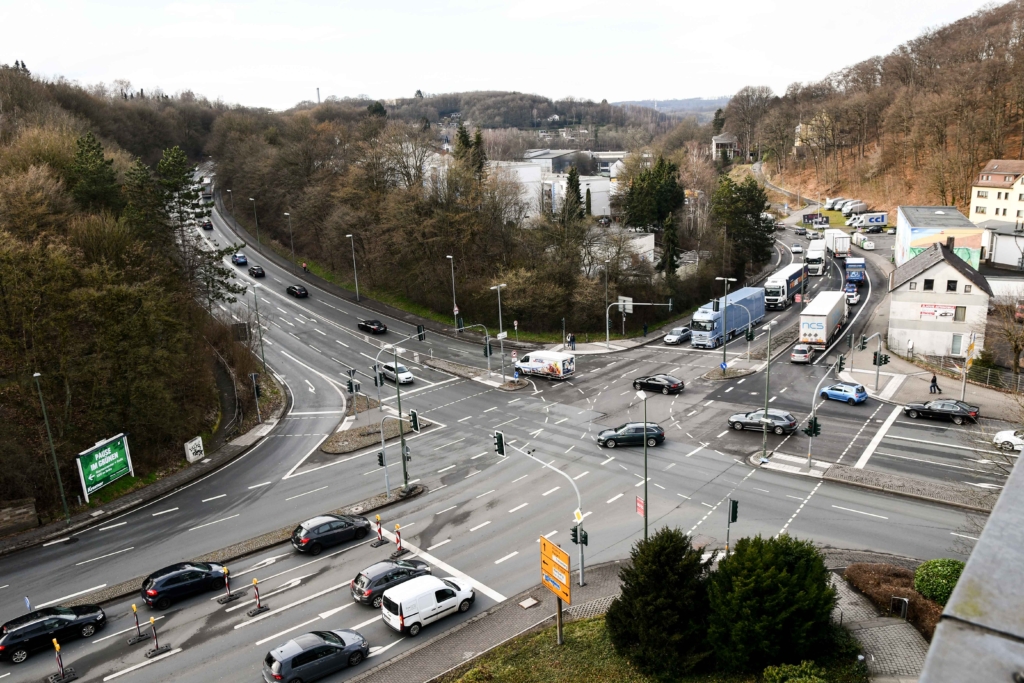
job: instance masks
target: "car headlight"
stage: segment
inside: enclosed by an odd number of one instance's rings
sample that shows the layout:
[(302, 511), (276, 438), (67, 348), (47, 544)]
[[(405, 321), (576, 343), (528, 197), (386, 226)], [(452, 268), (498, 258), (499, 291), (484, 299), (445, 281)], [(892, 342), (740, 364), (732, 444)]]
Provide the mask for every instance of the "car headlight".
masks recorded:
[(368, 644), (366, 640), (365, 639), (360, 642), (361, 647), (365, 648)]

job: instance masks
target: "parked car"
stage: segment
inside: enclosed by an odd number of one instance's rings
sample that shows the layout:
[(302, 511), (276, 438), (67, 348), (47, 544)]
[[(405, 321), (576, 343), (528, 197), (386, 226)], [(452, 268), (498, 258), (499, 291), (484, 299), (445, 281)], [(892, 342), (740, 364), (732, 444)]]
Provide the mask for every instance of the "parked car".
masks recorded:
[(687, 327), (677, 327), (670, 330), (668, 334), (664, 337), (664, 343), (672, 345), (679, 344), (692, 338), (692, 331)]
[(51, 607), (37, 610), (9, 621), (0, 627), (0, 659), (7, 659), (16, 664), (24, 662), (33, 651), (52, 647), (52, 641), (55, 637), (60, 644), (72, 638), (81, 637), (86, 638), (90, 637), (106, 625), (106, 617), (104, 612), (98, 605), (84, 605), (72, 607)]
[(896, 233), (896, 229), (895, 227), (891, 227), (887, 230), (886, 234), (893, 235), (897, 234)]
[(608, 226), (612, 223), (611, 222), (610, 218), (606, 217), (602, 217), (598, 219), (598, 224), (604, 226)]
[(807, 344), (795, 344), (791, 353), (791, 363), (809, 363), (813, 360), (814, 348)]
[(475, 593), (468, 582), (452, 577), (442, 579), (431, 576), (420, 576), (385, 591), (382, 602), (382, 615), (384, 623), (395, 630), (415, 638), (423, 627), (452, 614), (467, 612), (475, 599)]
[(387, 326), (378, 320), (363, 320), (358, 323), (358, 328), (371, 333), (372, 334), (378, 334), (387, 332)]
[(206, 218), (201, 221), (201, 225), (202, 229), (207, 230), (213, 230), (213, 222), (208, 218)]
[[(627, 423), (616, 428), (601, 431), (598, 436), (597, 442), (599, 446), (614, 448), (619, 445), (643, 445), (645, 434), (644, 423)], [(652, 447), (665, 441), (665, 430), (655, 423), (647, 423), (646, 429), (647, 445)]]
[(799, 235), (806, 235), (807, 231), (805, 228), (801, 227), (795, 227), (793, 230), (794, 234)]
[(383, 363), (382, 370), (385, 377), (390, 380), (395, 381), (400, 384), (408, 384), (413, 383), (414, 379), (413, 375), (405, 366), (400, 364), (396, 365), (392, 363)]
[(976, 421), (980, 414), (980, 408), (961, 401), (950, 399), (940, 399), (926, 402), (910, 403), (904, 406), (904, 414), (913, 419), (920, 417), (936, 419), (948, 419), (960, 426), (969, 420)]
[(1007, 451), (1024, 450), (1024, 430), (1004, 430), (996, 433), (993, 440), (993, 444), (1000, 449)]
[(265, 272), (262, 266), (257, 265), (253, 265), (249, 267), (248, 271), (251, 276), (255, 278), (265, 277)]
[(852, 405), (864, 402), (868, 396), (866, 390), (863, 385), (844, 382), (840, 382), (823, 388), (820, 394), (820, 398), (842, 401)]
[(175, 602), (195, 594), (223, 588), (225, 584), (224, 566), (218, 563), (187, 562), (171, 565), (151, 574), (144, 580), (140, 591), (142, 600), (149, 606), (159, 610), (165, 610)]
[(795, 432), (797, 425), (797, 421), (793, 415), (781, 410), (770, 409), (766, 418), (764, 409), (760, 409), (752, 412), (735, 414), (729, 418), (729, 426), (738, 431), (745, 429), (754, 429), (761, 432), (765, 425), (760, 421), (764, 418), (770, 420), (769, 429), (777, 435)]
[(414, 559), (412, 560), (386, 560), (372, 565), (358, 573), (351, 583), (350, 588), (353, 599), (363, 604), (371, 605), (375, 608), (380, 609), (384, 592), (390, 588), (422, 575), (431, 574), (431, 568), (425, 561)]
[(802, 254), (804, 250), (803, 251), (803, 247), (799, 244), (793, 244), (791, 250), (792, 254)]
[(885, 228), (883, 226), (874, 225), (867, 227), (865, 232), (868, 234), (880, 234), (884, 232)]
[(357, 666), (369, 656), (369, 648), (366, 637), (350, 628), (330, 631), (317, 631), (303, 634), (272, 650), (265, 657), (262, 668), (263, 680), (267, 683), (279, 681), (286, 683), (298, 683), (317, 680), (348, 667)]
[(364, 516), (325, 514), (313, 518), (302, 523), (296, 527), (291, 536), (291, 543), (297, 551), (317, 555), (326, 547), (339, 544), (353, 539), (358, 540), (363, 538), (370, 532), (370, 522)]
[(846, 299), (847, 305), (851, 306), (855, 305), (859, 303), (861, 299), (861, 294), (857, 291), (852, 292), (847, 292)]
[(247, 265), (247, 257), (242, 253), (236, 253), (231, 256), (231, 260), (232, 264), (237, 265), (243, 266)]
[(286, 293), (297, 298), (308, 298), (308, 292), (303, 286), (299, 285), (291, 285), (286, 289)]
[(660, 374), (658, 375), (641, 377), (634, 379), (633, 384), (634, 389), (642, 389), (659, 392), (665, 395), (676, 393), (681, 393), (685, 388), (683, 380), (674, 377), (666, 374)]

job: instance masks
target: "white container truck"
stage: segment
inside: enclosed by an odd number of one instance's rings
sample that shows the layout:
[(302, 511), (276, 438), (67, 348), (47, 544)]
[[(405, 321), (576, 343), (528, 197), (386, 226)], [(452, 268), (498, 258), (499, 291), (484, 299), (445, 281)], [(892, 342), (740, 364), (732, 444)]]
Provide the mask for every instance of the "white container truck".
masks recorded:
[(809, 243), (804, 260), (807, 266), (809, 275), (822, 275), (825, 271), (826, 245), (824, 239), (815, 239)]
[(836, 258), (845, 258), (849, 256), (851, 251), (850, 244), (851, 244), (850, 237), (847, 233), (839, 229), (826, 229), (823, 234), (823, 238), (825, 242), (826, 248), (830, 255)]
[(552, 351), (531, 351), (523, 356), (514, 363), (514, 368), (524, 375), (531, 375), (548, 377), (552, 379), (568, 379), (574, 374), (575, 366), (575, 357), (571, 354)]
[(864, 228), (876, 226), (881, 228), (888, 227), (888, 216), (887, 212), (872, 212), (858, 215), (850, 225), (856, 228)]
[(765, 312), (765, 292), (764, 288), (746, 287), (731, 293), (727, 297), (722, 297), (702, 306), (694, 313), (691, 324), (692, 336), (691, 345), (696, 348), (716, 348), (746, 330), (748, 324), (756, 325), (763, 319)]
[(796, 294), (802, 291), (801, 287), (807, 287), (807, 268), (805, 263), (793, 263), (772, 274), (766, 279), (764, 287), (765, 291), (765, 307), (771, 309), (784, 309), (791, 305)]
[(839, 290), (820, 292), (804, 309), (800, 317), (799, 342), (819, 348), (827, 348), (847, 321), (848, 309), (845, 291)]

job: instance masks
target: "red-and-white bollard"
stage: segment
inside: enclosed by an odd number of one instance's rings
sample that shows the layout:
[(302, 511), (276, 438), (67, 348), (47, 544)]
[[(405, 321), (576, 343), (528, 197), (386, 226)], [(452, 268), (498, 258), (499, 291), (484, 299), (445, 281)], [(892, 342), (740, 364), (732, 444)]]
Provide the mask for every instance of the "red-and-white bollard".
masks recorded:
[(137, 611), (136, 605), (132, 603), (132, 609), (136, 627), (136, 633), (127, 639), (127, 645), (133, 645), (146, 641), (150, 638), (143, 634), (142, 634)]
[(247, 612), (247, 616), (253, 617), (264, 612), (269, 610), (268, 606), (262, 604), (258, 588), (258, 579), (253, 578), (253, 586), (256, 603), (256, 607)]
[(60, 651), (60, 645), (55, 637), (52, 642), (55, 648), (56, 654), (56, 660), (60, 677), (63, 679), (65, 675), (65, 672)]
[(383, 536), (380, 516), (379, 514), (374, 517), (376, 517), (377, 535), (377, 539), (371, 543), (371, 547), (375, 548), (384, 546), (388, 544), (388, 541), (385, 540)]
[(171, 650), (171, 646), (169, 644), (162, 646), (159, 645), (155, 623), (155, 619), (150, 616), (150, 623), (152, 631), (153, 645), (153, 649), (147, 651), (144, 655), (148, 658), (152, 658), (165, 653)]
[(392, 559), (400, 557), (409, 551), (403, 548), (402, 544), (400, 528), (400, 524), (395, 524), (395, 541), (397, 546), (396, 551), (391, 554)]
[(226, 604), (242, 597), (242, 593), (232, 594), (230, 587), (230, 581), (229, 570), (226, 566), (223, 568), (224, 574), (226, 596), (216, 599), (219, 604)]

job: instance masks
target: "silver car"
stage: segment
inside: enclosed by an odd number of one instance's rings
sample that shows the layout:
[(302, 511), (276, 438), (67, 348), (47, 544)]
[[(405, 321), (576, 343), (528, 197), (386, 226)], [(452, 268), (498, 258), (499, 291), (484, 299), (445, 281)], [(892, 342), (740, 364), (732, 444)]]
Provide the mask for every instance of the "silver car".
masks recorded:
[(683, 342), (691, 339), (692, 335), (691, 330), (687, 327), (684, 326), (671, 329), (664, 338), (664, 343), (671, 345), (679, 344)]
[(811, 346), (806, 344), (798, 344), (793, 347), (791, 355), (791, 363), (811, 363), (813, 356), (813, 350)]
[(404, 365), (398, 364), (397, 366), (392, 363), (386, 363), (382, 365), (383, 373), (387, 379), (398, 382), (400, 384), (408, 384), (413, 383), (414, 379), (413, 375)]

